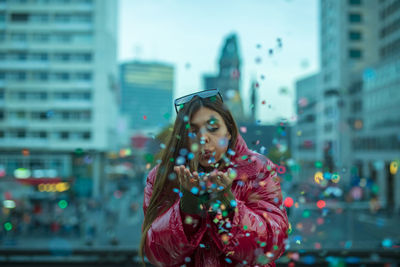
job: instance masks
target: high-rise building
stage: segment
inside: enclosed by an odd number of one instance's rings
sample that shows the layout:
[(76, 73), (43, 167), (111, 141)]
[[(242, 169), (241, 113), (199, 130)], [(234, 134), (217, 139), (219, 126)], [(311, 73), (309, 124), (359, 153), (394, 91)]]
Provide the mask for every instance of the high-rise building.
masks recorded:
[(294, 177), (295, 182), (303, 182), (312, 180), (315, 172), (315, 163), (323, 158), (321, 142), (318, 142), (318, 135), (317, 135), (319, 123), (318, 122), (321, 104), (318, 100), (318, 96), (316, 93), (319, 89), (319, 80), (320, 76), (315, 74), (296, 81), (296, 106), (297, 122), (293, 129), (292, 134), (293, 146), (291, 150), (293, 154), (293, 158), (298, 159), (298, 163), (301, 167)]
[(173, 110), (174, 67), (170, 65), (162, 63), (157, 63), (133, 61), (124, 63), (120, 65), (121, 95), (121, 112), (129, 118), (129, 129), (136, 131), (144, 131), (151, 130), (156, 132), (165, 126), (169, 124)]
[[(383, 207), (400, 210), (400, 187), (398, 166), (400, 162), (400, 122), (398, 118), (400, 102), (398, 91), (400, 82), (400, 1), (396, 0), (379, 1), (375, 0), (368, 1), (356, 0), (340, 1), (320, 0), (321, 70), (318, 85), (307, 85), (308, 89), (301, 89), (308, 78), (297, 83), (298, 90), (297, 103), (301, 102), (304, 90), (314, 90), (318, 107), (315, 111), (316, 125), (315, 137), (316, 147), (315, 159), (323, 162), (323, 166), (331, 172), (340, 173), (342, 186), (363, 188), (362, 193), (356, 199), (366, 199), (377, 196)], [(303, 160), (302, 153), (296, 145), (293, 153)], [(294, 136), (297, 144), (302, 141), (298, 136)], [(301, 121), (297, 125), (297, 129), (301, 128)], [(304, 118), (303, 114), (299, 114), (299, 119)]]
[(106, 152), (111, 148), (115, 139), (117, 108), (117, 66), (116, 62), (117, 36), (117, 1), (97, 0), (0, 0), (0, 163), (5, 171), (5, 176), (13, 179), (22, 168), (27, 179), (59, 177), (65, 179), (76, 178), (75, 183), (80, 189), (80, 180), (86, 180), (81, 184), (90, 184), (87, 194), (97, 196), (101, 190), (102, 168)]
[(319, 101), (322, 105), (321, 120), (321, 125), (317, 128), (319, 137), (324, 153), (323, 158), (330, 171), (349, 171), (350, 153), (349, 147), (351, 132), (346, 121), (348, 114), (347, 91), (352, 77), (359, 76), (362, 69), (378, 60), (377, 41), (377, 0), (368, 1), (354, 0), (344, 1), (320, 0), (320, 27), (321, 81), (318, 96)]
[(373, 195), (378, 195), (381, 205), (391, 210), (400, 211), (400, 172), (398, 168), (400, 161), (400, 108), (400, 1), (390, 0), (379, 2), (379, 7), (376, 11), (379, 15), (378, 31), (379, 35), (377, 50), (380, 56), (380, 61), (364, 69), (363, 75), (359, 77), (359, 81), (353, 84), (352, 89), (358, 96), (352, 106), (354, 114), (352, 119), (354, 131), (352, 142), (353, 154), (353, 164), (357, 167), (360, 177), (367, 179), (377, 186), (368, 194)]
[(240, 59), (238, 43), (236, 34), (232, 34), (226, 38), (219, 61), (219, 72), (217, 76), (209, 75), (204, 75), (204, 85), (205, 89), (209, 89), (218, 88), (222, 93), (224, 101), (232, 112), (237, 122), (244, 122), (245, 118), (240, 90), (240, 84), (241, 72), (240, 67), (241, 63)]

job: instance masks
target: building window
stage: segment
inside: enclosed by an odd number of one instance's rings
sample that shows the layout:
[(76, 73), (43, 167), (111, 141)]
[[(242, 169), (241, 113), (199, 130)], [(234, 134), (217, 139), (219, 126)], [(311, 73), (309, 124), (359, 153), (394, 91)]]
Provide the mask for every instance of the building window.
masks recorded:
[(324, 131), (327, 133), (331, 132), (333, 128), (333, 127), (332, 123), (326, 123), (324, 126)]
[(32, 75), (32, 79), (36, 81), (47, 81), (48, 79), (48, 73), (44, 72), (34, 72)]
[(24, 33), (12, 33), (10, 36), (11, 41), (14, 42), (26, 42), (27, 38), (27, 35)]
[(362, 4), (362, 0), (349, 0), (348, 3), (349, 1), (349, 5), (354, 5), (352, 6), (361, 5)]
[(89, 140), (91, 137), (91, 133), (89, 132), (84, 132), (82, 137), (84, 138), (82, 139)]
[(54, 80), (63, 81), (67, 81), (71, 78), (70, 77), (69, 73), (55, 73), (54, 76)]
[(349, 16), (349, 22), (352, 23), (360, 23), (362, 22), (362, 18), (361, 14), (355, 13), (350, 13)]
[(68, 23), (71, 19), (71, 15), (67, 14), (55, 14), (54, 19), (55, 22), (66, 23)]
[(359, 49), (350, 49), (349, 52), (349, 57), (353, 59), (361, 59), (362, 57), (362, 51)]
[(358, 31), (350, 31), (349, 34), (349, 40), (354, 41), (361, 41), (362, 39), (362, 33)]
[(47, 22), (49, 21), (49, 17), (48, 14), (31, 14), (29, 18), (29, 22), (40, 23)]
[(12, 73), (8, 73), (7, 78), (7, 80), (14, 81), (25, 81), (26, 79), (26, 73), (24, 72), (10, 72)]
[(5, 32), (0, 32), (0, 42), (4, 42), (6, 40), (6, 36)]
[(34, 61), (48, 61), (48, 54), (46, 53), (32, 53), (30, 56), (31, 60)]
[(65, 140), (68, 139), (69, 139), (69, 132), (60, 132), (60, 138)]
[(11, 21), (14, 22), (28, 22), (29, 18), (29, 14), (27, 13), (15, 13), (11, 14)]
[(6, 17), (5, 13), (0, 13), (0, 24), (2, 24), (6, 22)]
[(92, 74), (90, 73), (77, 73), (76, 75), (76, 79), (82, 81), (91, 81), (92, 79)]
[(40, 43), (44, 43), (49, 42), (50, 38), (50, 35), (49, 34), (41, 33), (35, 33), (33, 34), (32, 35), (32, 41), (35, 42)]
[(70, 59), (70, 54), (66, 53), (58, 53), (54, 55), (54, 59), (55, 61), (59, 61), (68, 62)]
[(72, 34), (66, 33), (56, 33), (54, 34), (53, 35), (53, 39), (56, 43), (60, 43), (71, 42), (72, 36)]
[(25, 138), (26, 136), (26, 131), (24, 130), (18, 130), (16, 136), (17, 134), (17, 138)]

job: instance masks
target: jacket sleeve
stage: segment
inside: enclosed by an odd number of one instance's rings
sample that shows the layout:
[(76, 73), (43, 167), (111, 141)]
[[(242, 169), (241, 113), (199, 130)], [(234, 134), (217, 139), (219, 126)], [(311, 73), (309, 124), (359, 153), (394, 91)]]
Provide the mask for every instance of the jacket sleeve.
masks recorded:
[(262, 167), (257, 179), (250, 182), (237, 190), (245, 190), (239, 194), (244, 197), (240, 199), (235, 198), (236, 205), (235, 210), (224, 217), (219, 214), (212, 218), (212, 227), (211, 236), (221, 251), (222, 250), (227, 258), (231, 257), (236, 260), (252, 266), (258, 264), (266, 264), (278, 258), (283, 254), (287, 237), (287, 233), (289, 226), (286, 211), (282, 205), (282, 195), (278, 177), (275, 171), (275, 165), (268, 159), (266, 165)]
[[(146, 235), (146, 241), (144, 249), (146, 256), (151, 263), (157, 266), (171, 266), (183, 263), (185, 262), (185, 258), (191, 256), (196, 248), (197, 248), (207, 228), (201, 217), (194, 215), (188, 215), (180, 211), (180, 197), (172, 205), (172, 206), (154, 220)], [(155, 167), (149, 174), (144, 192), (143, 210), (145, 215), (146, 214), (152, 193), (153, 185), (157, 171)], [(170, 192), (171, 194), (175, 194), (174, 192)]]

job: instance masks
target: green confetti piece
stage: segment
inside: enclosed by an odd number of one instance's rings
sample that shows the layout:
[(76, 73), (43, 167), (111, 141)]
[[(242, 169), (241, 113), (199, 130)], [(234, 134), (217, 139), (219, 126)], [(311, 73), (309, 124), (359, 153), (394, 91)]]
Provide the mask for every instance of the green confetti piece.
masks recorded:
[(268, 171), (272, 171), (270, 170), (272, 169), (270, 165), (268, 165), (267, 168)]
[(247, 224), (246, 226), (245, 224), (243, 227), (244, 230), (247, 230), (248, 228)]
[(315, 167), (318, 168), (322, 168), (322, 162), (320, 161), (316, 161), (315, 163)]
[(265, 247), (266, 246), (266, 242), (262, 242), (260, 245), (261, 247)]
[(185, 128), (188, 129), (190, 128), (190, 124), (189, 123), (185, 125)]
[(247, 159), (248, 157), (249, 156), (245, 155), (241, 157), (243, 160)]
[(212, 221), (216, 224), (217, 224), (219, 220), (216, 218)]
[(306, 218), (310, 217), (311, 213), (309, 210), (304, 210), (302, 215), (303, 215), (304, 218)]
[(168, 112), (163, 115), (165, 119), (169, 120), (170, 116), (170, 114)]
[(151, 154), (146, 154), (145, 156), (145, 160), (148, 164), (149, 163), (153, 162), (154, 158), (155, 157)]
[(12, 224), (10, 222), (6, 222), (4, 225), (5, 230), (8, 231), (12, 230)]
[(279, 247), (276, 245), (274, 245), (273, 248), (274, 250), (278, 250)]
[(226, 210), (222, 212), (222, 216), (224, 217), (228, 216), (228, 212)]

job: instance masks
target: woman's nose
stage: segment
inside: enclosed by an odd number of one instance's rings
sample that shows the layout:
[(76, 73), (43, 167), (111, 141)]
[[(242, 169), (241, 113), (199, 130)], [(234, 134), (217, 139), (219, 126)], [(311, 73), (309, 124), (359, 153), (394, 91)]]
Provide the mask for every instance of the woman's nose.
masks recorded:
[(202, 129), (201, 129), (199, 133), (200, 140), (200, 144), (203, 144), (201, 145), (208, 143), (209, 141), (209, 137), (206, 130)]

